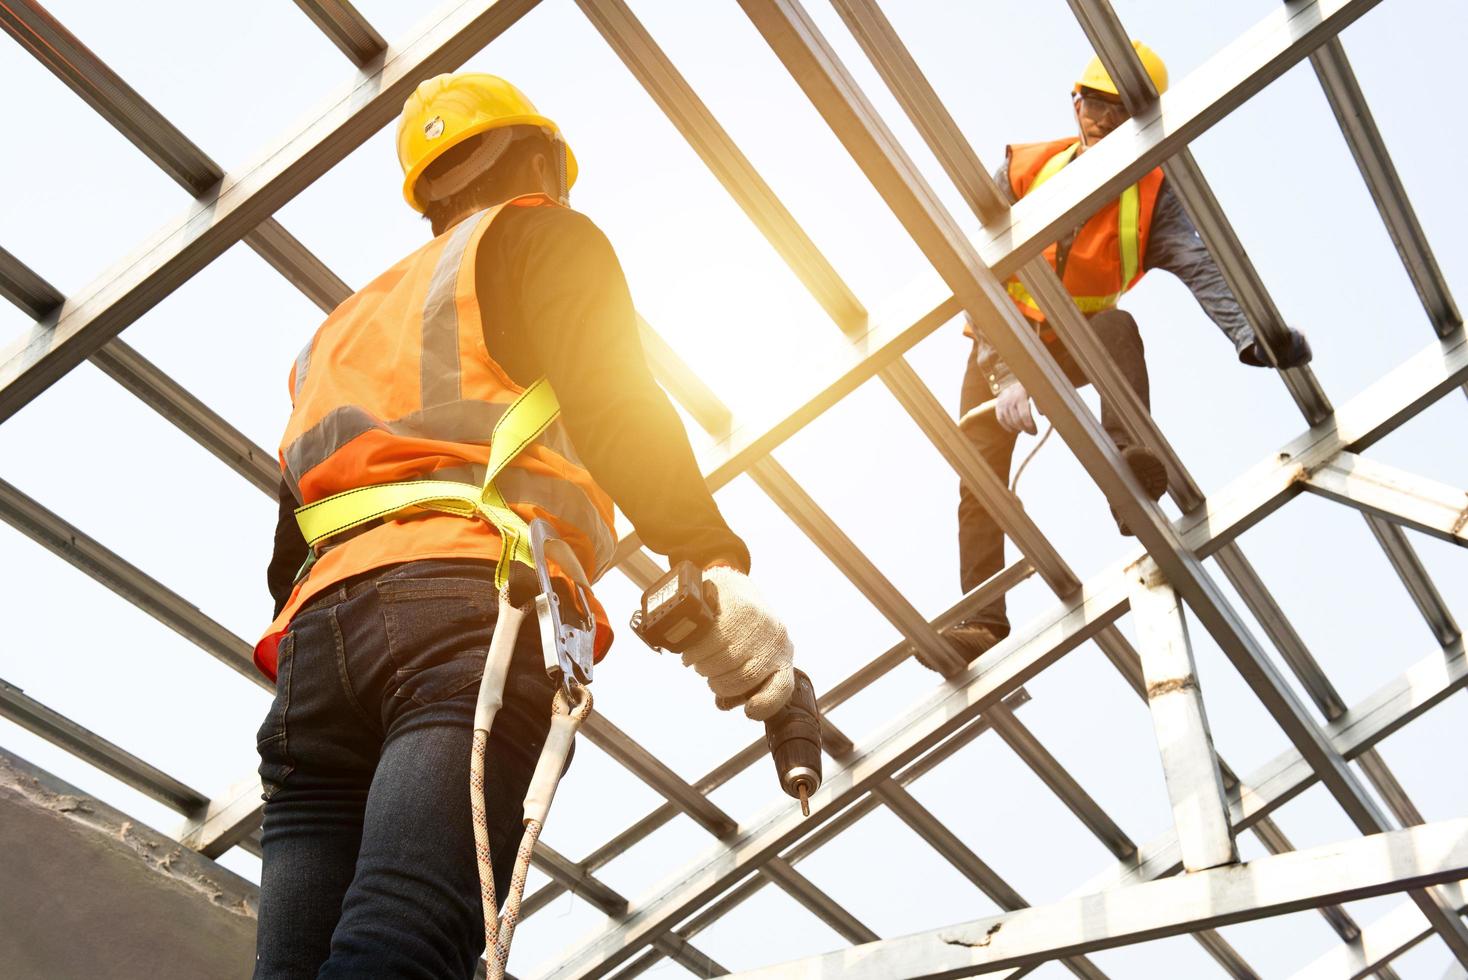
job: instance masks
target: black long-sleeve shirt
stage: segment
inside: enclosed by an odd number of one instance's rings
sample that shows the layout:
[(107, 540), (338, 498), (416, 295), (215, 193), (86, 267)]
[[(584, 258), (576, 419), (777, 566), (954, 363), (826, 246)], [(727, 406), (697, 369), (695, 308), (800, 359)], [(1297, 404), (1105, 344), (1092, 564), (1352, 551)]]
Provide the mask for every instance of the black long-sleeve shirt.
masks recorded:
[[(543, 375), (551, 383), (561, 407), (561, 422), (590, 474), (624, 512), (648, 547), (675, 562), (686, 559), (704, 564), (720, 558), (748, 570), (747, 546), (728, 527), (699, 472), (680, 420), (648, 369), (627, 284), (616, 255), (604, 234), (585, 216), (568, 208), (506, 208), (487, 232), (479, 248), (476, 275), (487, 349), (516, 384), (527, 385)], [(306, 557), (306, 546), (293, 517), (296, 499), (282, 483), (274, 552), (267, 577), (278, 610), (288, 597), (294, 575)]]

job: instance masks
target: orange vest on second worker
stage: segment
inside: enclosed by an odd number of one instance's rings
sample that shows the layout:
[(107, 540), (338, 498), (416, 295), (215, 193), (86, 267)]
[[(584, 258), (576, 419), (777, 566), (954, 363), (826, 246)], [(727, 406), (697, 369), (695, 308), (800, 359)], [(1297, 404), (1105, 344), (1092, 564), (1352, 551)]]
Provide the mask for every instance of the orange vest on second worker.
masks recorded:
[[(298, 357), (289, 377), (293, 408), (279, 452), (282, 474), (302, 505), (364, 486), (427, 478), (482, 483), (494, 425), (523, 389), (508, 376), (486, 348), (475, 274), (477, 252), (488, 229), (505, 207), (558, 207), (547, 197), (532, 194), (465, 219), (407, 257), (336, 308)], [(275, 676), (275, 645), (297, 610), (312, 596), (345, 579), (386, 565), (431, 558), (500, 559), (501, 543), (497, 530), (485, 521), (429, 511), (387, 521), (324, 548), (256, 649), (255, 662), (268, 676)], [(518, 454), (494, 482), (524, 521), (545, 517), (573, 550), (589, 579), (610, 562), (616, 542), (612, 500), (592, 481), (558, 420)], [(598, 660), (612, 640), (604, 611), (593, 599)]]
[[(1155, 168), (1091, 216), (1077, 232), (1065, 263), (1061, 280), (1083, 314), (1091, 314), (1115, 307), (1122, 294), (1137, 284), (1146, 272), (1143, 264), (1153, 215), (1164, 177), (1160, 168)], [(1016, 201), (1057, 173), (1077, 155), (1078, 137), (1053, 141), (1008, 146), (1008, 175)], [(1016, 276), (1006, 282), (1007, 291), (1026, 317), (1037, 324), (1045, 320), (1042, 311)], [(1058, 245), (1052, 242), (1043, 252), (1052, 269), (1056, 267)]]

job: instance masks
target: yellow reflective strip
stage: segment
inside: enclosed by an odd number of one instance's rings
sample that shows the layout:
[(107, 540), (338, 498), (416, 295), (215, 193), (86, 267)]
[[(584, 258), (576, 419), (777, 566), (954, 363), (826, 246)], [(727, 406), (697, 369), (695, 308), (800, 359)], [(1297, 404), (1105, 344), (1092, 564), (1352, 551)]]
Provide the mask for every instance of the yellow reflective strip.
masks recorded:
[(1122, 272), (1121, 291), (1124, 292), (1135, 277), (1140, 267), (1139, 245), (1140, 233), (1140, 194), (1138, 185), (1134, 184), (1123, 190), (1119, 200), (1119, 238)]
[[(1120, 298), (1121, 293), (1102, 296), (1089, 296), (1071, 297), (1078, 309), (1083, 313), (1089, 314), (1113, 308)], [(1036, 311), (1040, 311), (1039, 305), (1021, 282), (1015, 280), (1007, 284), (1007, 290), (1010, 296), (1021, 304)]]
[(1115, 307), (1122, 294), (1118, 293), (1107, 296), (1074, 297), (1078, 309), (1083, 313), (1089, 314), (1098, 312)]
[(1007, 290), (1010, 296), (1022, 305), (1038, 311), (1039, 306), (1023, 284), (1016, 279), (1007, 283)]
[(339, 493), (297, 509), (295, 517), (309, 546), (352, 528), (411, 509), (429, 509), (468, 518), (480, 516), (494, 526), (501, 539), (501, 554), (496, 569), (496, 585), (503, 588), (508, 578), (510, 561), (518, 561), (534, 567), (527, 524), (510, 506), (493, 481), (511, 461), (553, 423), (559, 412), (558, 401), (549, 383), (543, 377), (532, 384), (505, 410), (492, 431), (485, 481), (481, 487), (452, 481), (408, 481), (364, 487)]
[(1079, 147), (1077, 143), (1051, 157), (1042, 167), (1031, 186), (1031, 191), (1047, 181), (1067, 165), (1075, 156)]
[(313, 545), (333, 535), (379, 518), (383, 518), (412, 507), (439, 510), (471, 518), (477, 509), (481, 490), (473, 485), (449, 481), (406, 481), (397, 483), (368, 486), (336, 494), (297, 509), (295, 513), (297, 522), (308, 545)]

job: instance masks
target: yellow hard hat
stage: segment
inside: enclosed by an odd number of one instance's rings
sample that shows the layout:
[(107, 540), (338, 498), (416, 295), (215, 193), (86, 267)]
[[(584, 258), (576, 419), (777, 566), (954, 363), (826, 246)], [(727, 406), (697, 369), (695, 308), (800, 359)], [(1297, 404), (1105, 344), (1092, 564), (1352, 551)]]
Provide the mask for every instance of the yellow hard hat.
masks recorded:
[[(1117, 88), (1099, 58), (1094, 56), (1086, 66), (1079, 81), (1075, 85), (1073, 91), (1078, 92), (1083, 88), (1093, 89), (1119, 96)], [(1165, 63), (1153, 50), (1141, 42), (1133, 39), (1132, 44), (1160, 96), (1168, 87), (1168, 73)]]
[(403, 194), (410, 206), (421, 213), (425, 209), (415, 193), (416, 183), (431, 163), (451, 148), (476, 135), (496, 129), (518, 126), (535, 126), (545, 130), (566, 149), (566, 188), (574, 183), (577, 175), (576, 161), (555, 123), (539, 113), (529, 99), (513, 85), (499, 77), (481, 73), (462, 73), (457, 75), (443, 74), (423, 82), (405, 102), (397, 130), (397, 150), (405, 176)]

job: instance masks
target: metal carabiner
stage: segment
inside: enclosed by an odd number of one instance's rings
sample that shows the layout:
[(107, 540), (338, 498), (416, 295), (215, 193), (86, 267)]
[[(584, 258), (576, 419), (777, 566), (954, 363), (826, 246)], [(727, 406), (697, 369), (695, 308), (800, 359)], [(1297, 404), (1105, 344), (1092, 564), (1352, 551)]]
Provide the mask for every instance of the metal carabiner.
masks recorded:
[[(564, 687), (574, 704), (579, 698), (572, 685), (585, 685), (591, 682), (594, 657), (596, 624), (592, 614), (590, 587), (583, 569), (571, 548), (544, 518), (537, 518), (529, 524), (530, 546), (540, 587), (536, 602), (547, 674)], [(577, 600), (584, 613), (577, 625), (568, 624), (550, 574), (547, 552), (552, 553), (559, 568), (572, 578)]]

